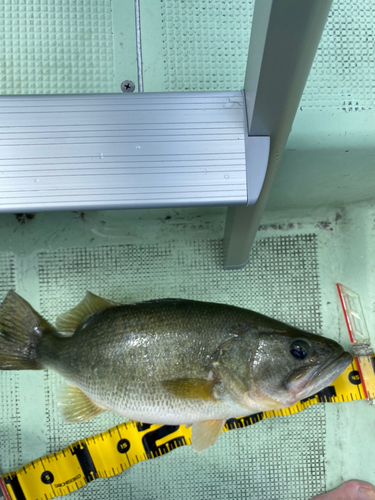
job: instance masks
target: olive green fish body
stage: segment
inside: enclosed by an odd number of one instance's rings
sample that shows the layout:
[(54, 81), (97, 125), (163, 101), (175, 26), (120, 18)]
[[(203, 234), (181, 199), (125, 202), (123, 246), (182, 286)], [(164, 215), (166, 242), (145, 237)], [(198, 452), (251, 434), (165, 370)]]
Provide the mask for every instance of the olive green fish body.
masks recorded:
[[(40, 357), (45, 367), (55, 370), (81, 389), (100, 405), (132, 419), (151, 423), (174, 424), (188, 424), (202, 420), (240, 416), (252, 409), (238, 405), (227, 393), (222, 382), (213, 373), (213, 362), (220, 346), (229, 340), (237, 338), (241, 329), (248, 328), (248, 333), (256, 343), (257, 333), (250, 330), (254, 316), (251, 312), (231, 307), (190, 301), (165, 300), (114, 307), (91, 315), (79, 325), (71, 338), (60, 338), (53, 336), (44, 336), (40, 346)], [(206, 381), (213, 380), (211, 398), (207, 399), (177, 397), (163, 385), (172, 380), (199, 380)]]
[(165, 424), (192, 424), (192, 442), (195, 450), (201, 452), (216, 441), (227, 419), (266, 410), (284, 408), (319, 391), (331, 383), (351, 362), (353, 357), (332, 340), (308, 333), (255, 312), (228, 305), (173, 299), (167, 299), (127, 305), (117, 305), (88, 292), (80, 304), (57, 319), (57, 330), (50, 325), (25, 301), (13, 292), (9, 292), (0, 309), (0, 370), (48, 368), (58, 372), (72, 384), (65, 389), (60, 399), (60, 407), (65, 419), (71, 422), (81, 422), (108, 410), (112, 410), (128, 418), (148, 423)]

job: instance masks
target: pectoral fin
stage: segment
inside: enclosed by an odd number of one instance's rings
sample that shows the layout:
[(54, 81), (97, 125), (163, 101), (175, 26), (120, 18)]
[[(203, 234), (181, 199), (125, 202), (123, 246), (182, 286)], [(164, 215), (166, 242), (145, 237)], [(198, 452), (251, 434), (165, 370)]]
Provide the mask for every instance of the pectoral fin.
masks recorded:
[(78, 305), (59, 316), (56, 321), (56, 325), (59, 332), (64, 333), (68, 335), (73, 333), (77, 326), (88, 316), (96, 312), (102, 311), (109, 308), (117, 305), (115, 302), (109, 301), (91, 293), (92, 292), (87, 291), (85, 297)]
[(191, 439), (193, 448), (197, 453), (201, 453), (214, 444), (217, 440), (221, 433), (223, 428), (226, 421), (225, 418), (221, 420), (210, 420), (201, 422), (197, 422), (193, 424), (192, 431), (192, 435)]
[(224, 384), (225, 389), (234, 401), (239, 405), (243, 406), (243, 396), (247, 393), (248, 387), (243, 381), (239, 374), (232, 370), (226, 366), (225, 361), (220, 360), (212, 363), (215, 371), (220, 377)]
[(71, 423), (77, 423), (86, 421), (108, 410), (101, 407), (94, 402), (84, 393), (77, 387), (72, 385), (68, 385), (63, 388), (59, 396), (58, 406), (65, 421)]
[(176, 397), (183, 399), (199, 399), (209, 401), (216, 401), (213, 391), (214, 382), (213, 380), (191, 379), (174, 379), (172, 380), (163, 381), (162, 385), (168, 392)]

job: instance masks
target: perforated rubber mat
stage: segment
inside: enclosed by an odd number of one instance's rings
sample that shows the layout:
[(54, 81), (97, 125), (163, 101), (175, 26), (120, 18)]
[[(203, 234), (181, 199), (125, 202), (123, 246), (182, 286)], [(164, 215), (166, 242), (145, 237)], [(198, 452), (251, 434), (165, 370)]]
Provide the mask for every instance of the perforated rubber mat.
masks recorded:
[[(239, 271), (222, 271), (222, 245), (220, 240), (178, 243), (61, 249), (40, 253), (38, 259), (41, 313), (52, 322), (58, 314), (75, 305), (83, 296), (87, 289), (104, 297), (120, 302), (134, 301), (165, 297), (180, 297), (229, 303), (254, 309), (313, 331), (320, 331), (321, 324), (319, 284), (317, 262), (317, 237), (313, 234), (263, 238), (256, 243), (249, 266)], [(146, 463), (138, 464), (125, 473), (108, 480), (98, 480), (71, 496), (75, 498), (105, 499), (122, 498), (138, 499), (153, 498), (175, 499), (214, 498), (221, 499), (234, 498), (274, 500), (306, 500), (324, 489), (325, 481), (324, 447), (325, 421), (325, 406), (318, 405), (288, 418), (275, 418), (222, 436), (217, 444), (201, 456), (197, 456), (190, 447), (173, 451), (168, 455)], [(55, 452), (75, 440), (101, 431), (121, 421), (121, 417), (110, 413), (104, 414), (85, 424), (72, 425), (63, 423), (56, 409), (56, 389), (64, 382), (57, 375), (45, 372), (45, 402), (47, 415), (47, 452)]]
[[(135, 54), (132, 47), (124, 52), (124, 47), (130, 43), (124, 39), (118, 44), (116, 38), (124, 35), (118, 17), (126, 12), (118, 10), (116, 1), (94, 0), (87, 2), (40, 0), (17, 2), (6, 0), (0, 4), (0, 54), (0, 94), (119, 92), (120, 81), (114, 81), (116, 63), (121, 65), (124, 79), (134, 71)], [(252, 18), (254, 0), (229, 0), (220, 4), (212, 0), (160, 0), (160, 26), (154, 23), (152, 33), (142, 32), (143, 45), (152, 44), (156, 31), (160, 32), (162, 51), (159, 55), (157, 72), (163, 73), (164, 91), (203, 90), (235, 90), (243, 88), (243, 84)], [(311, 109), (340, 109), (346, 112), (373, 109), (375, 100), (375, 78), (371, 69), (375, 64), (374, 43), (375, 19), (375, 0), (335, 0), (300, 104)], [(150, 15), (149, 3), (145, 1), (141, 4), (141, 19)], [(149, 91), (153, 91), (153, 83), (146, 72), (144, 76)], [(123, 22), (124, 29), (129, 31), (127, 17)], [(126, 65), (116, 62), (116, 58), (126, 60)]]
[(229, 90), (239, 90), (243, 88), (244, 72), (246, 65), (254, 0), (232, 0), (221, 3), (219, 8), (217, 2), (209, 0), (193, 0), (186, 2), (182, 0), (163, 0), (161, 4), (162, 14), (163, 55), (166, 91)]
[(25, 1), (3, 0), (0, 4), (0, 94), (30, 94), (110, 92), (115, 90), (113, 78), (114, 68), (112, 13), (111, 2), (106, 0), (91, 0), (85, 3), (73, 0), (29, 0)]
[[(201, 90), (239, 90), (243, 87), (254, 0), (230, 0), (220, 3), (220, 9), (216, 1), (209, 0), (161, 0), (164, 75), (165, 87), (168, 91)], [(375, 83), (374, 74), (371, 70), (375, 62), (374, 43), (375, 18), (372, 14), (375, 8), (375, 0), (335, 0), (330, 13), (301, 102), (301, 106), (312, 109), (339, 109), (347, 112), (373, 109), (375, 101), (374, 87)]]
[[(6, 471), (19, 466), (21, 459), (20, 425), (19, 392), (19, 372), (14, 372), (0, 371), (0, 439), (0, 471)], [(2, 302), (9, 290), (16, 287), (14, 258), (12, 254), (6, 253), (0, 254), (0, 302)]]

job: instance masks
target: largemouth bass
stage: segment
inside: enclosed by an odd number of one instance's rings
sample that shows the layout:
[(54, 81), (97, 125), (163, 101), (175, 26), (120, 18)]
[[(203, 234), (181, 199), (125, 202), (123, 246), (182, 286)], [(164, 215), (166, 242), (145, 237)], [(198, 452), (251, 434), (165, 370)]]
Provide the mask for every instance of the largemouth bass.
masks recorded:
[(197, 452), (203, 451), (217, 440), (227, 419), (267, 410), (285, 408), (329, 385), (352, 362), (352, 356), (335, 341), (306, 332), (260, 314), (233, 306), (187, 300), (167, 299), (124, 305), (118, 305), (94, 295), (89, 292), (80, 304), (57, 319), (55, 328), (45, 320), (20, 296), (11, 290), (0, 308), (0, 370), (53, 369), (71, 383), (63, 391), (59, 403), (64, 419), (70, 422), (83, 422), (109, 409), (130, 419), (153, 424), (192, 425), (192, 445)]

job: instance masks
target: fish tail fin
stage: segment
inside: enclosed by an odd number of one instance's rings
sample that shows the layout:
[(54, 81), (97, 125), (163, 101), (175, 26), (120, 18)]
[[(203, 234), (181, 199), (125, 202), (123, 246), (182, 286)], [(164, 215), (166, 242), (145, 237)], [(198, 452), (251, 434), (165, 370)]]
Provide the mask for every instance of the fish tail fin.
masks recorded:
[(10, 291), (0, 307), (0, 370), (14, 370), (43, 369), (41, 361), (38, 355), (38, 345), (44, 333), (53, 329), (30, 305), (14, 291)]

